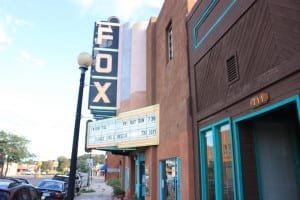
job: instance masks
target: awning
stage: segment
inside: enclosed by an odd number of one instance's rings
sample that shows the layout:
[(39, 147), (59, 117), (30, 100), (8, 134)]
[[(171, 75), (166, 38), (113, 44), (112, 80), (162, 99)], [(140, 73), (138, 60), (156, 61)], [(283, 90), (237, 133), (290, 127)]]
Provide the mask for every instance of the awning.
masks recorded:
[(107, 164), (106, 163), (99, 169), (102, 171), (107, 171)]
[(97, 150), (108, 151), (112, 153), (112, 154), (123, 155), (127, 156), (131, 153), (129, 152), (136, 151), (136, 148), (120, 148), (116, 146), (110, 146), (112, 147), (108, 147), (96, 148)]

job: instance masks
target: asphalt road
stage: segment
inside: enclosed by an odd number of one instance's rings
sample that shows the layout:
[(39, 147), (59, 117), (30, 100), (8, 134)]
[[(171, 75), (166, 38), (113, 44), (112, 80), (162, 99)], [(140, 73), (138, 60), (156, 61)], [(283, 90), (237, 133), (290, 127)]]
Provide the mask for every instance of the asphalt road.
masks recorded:
[(54, 176), (52, 175), (41, 175), (37, 176), (33, 175), (19, 175), (15, 177), (19, 177), (27, 179), (32, 185), (37, 186), (37, 185), (40, 181), (44, 179), (51, 178)]

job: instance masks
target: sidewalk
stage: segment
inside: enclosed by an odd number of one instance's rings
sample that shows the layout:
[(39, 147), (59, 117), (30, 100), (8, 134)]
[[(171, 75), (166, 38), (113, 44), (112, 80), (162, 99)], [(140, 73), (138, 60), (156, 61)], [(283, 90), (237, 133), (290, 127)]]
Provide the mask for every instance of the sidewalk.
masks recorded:
[(91, 186), (88, 188), (95, 190), (95, 192), (86, 192), (88, 193), (81, 192), (80, 195), (75, 197), (75, 200), (97, 200), (95, 199), (102, 200), (112, 200), (113, 198), (113, 191), (111, 187), (107, 185), (104, 181), (104, 177), (102, 177), (94, 176), (93, 178), (92, 176)]

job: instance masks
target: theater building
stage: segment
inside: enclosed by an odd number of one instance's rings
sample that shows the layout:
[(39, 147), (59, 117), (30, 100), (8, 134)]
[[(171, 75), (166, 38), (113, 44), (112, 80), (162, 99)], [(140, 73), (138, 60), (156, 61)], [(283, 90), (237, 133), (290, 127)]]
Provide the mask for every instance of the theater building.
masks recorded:
[(194, 199), (194, 166), (193, 161), (194, 157), (193, 153), (192, 122), (190, 106), (190, 96), (188, 66), (187, 38), (186, 25), (186, 17), (195, 2), (194, 0), (179, 0), (181, 1), (166, 0), (157, 18), (151, 18), (147, 28), (147, 100), (148, 104), (153, 105), (158, 104), (160, 109), (159, 116), (159, 145), (145, 149), (144, 153), (145, 157), (145, 166), (148, 166), (150, 171), (150, 185), (149, 192), (145, 199), (157, 200), (155, 199), (163, 200), (172, 199), (177, 200), (182, 199)]
[(283, 1), (275, 0), (235, 0), (217, 1), (206, 0), (197, 2), (187, 18), (189, 61), (193, 121), (194, 155), (196, 160), (194, 177), (196, 182), (195, 199), (271, 199), (288, 199), (293, 200), (300, 199), (300, 136), (299, 131), (300, 99), (300, 5), (298, 0)]
[[(97, 73), (91, 76), (102, 91), (100, 99), (99, 91), (94, 91), (92, 99), (97, 100), (102, 103), (105, 91), (109, 99), (110, 95), (109, 87), (104, 88), (104, 81), (117, 80), (118, 105), (116, 110), (117, 116), (112, 119), (101, 119), (89, 124), (87, 136), (87, 149), (96, 149), (110, 152), (107, 158), (107, 175), (120, 178), (122, 182), (122, 187), (126, 192), (127, 199), (132, 199), (134, 195), (140, 200), (167, 200), (172, 199), (176, 200), (195, 199), (194, 180), (194, 164), (192, 119), (190, 103), (190, 95), (188, 65), (188, 51), (186, 24), (186, 17), (194, 4), (195, 0), (182, 0), (178, 1), (166, 0), (157, 18), (151, 18), (146, 24), (142, 23), (119, 25), (114, 23), (119, 21), (114, 19), (109, 22), (100, 22), (101, 34), (95, 34), (95, 40), (108, 45), (95, 47), (96, 53), (113, 55), (93, 55), (99, 66), (92, 66), (92, 72)], [(115, 61), (109, 58), (118, 58), (118, 78), (103, 78), (103, 74), (96, 74), (100, 71), (110, 73), (108, 65)], [(116, 43), (108, 41), (115, 38), (119, 33), (118, 44), (112, 50), (110, 46)], [(104, 112), (95, 110), (95, 115), (100, 116)], [(93, 101), (92, 108), (98, 108), (97, 102)], [(113, 105), (108, 109), (114, 109)], [(141, 129), (147, 126), (147, 130)]]
[[(158, 129), (158, 139), (156, 145), (148, 145), (140, 146), (138, 143), (132, 146), (124, 160), (124, 187), (129, 198), (135, 194), (141, 200), (194, 199), (194, 182), (192, 132), (192, 120), (190, 110), (190, 101), (187, 46), (186, 17), (195, 0), (189, 1), (178, 1), (166, 0), (157, 18), (151, 18), (145, 30), (145, 78), (143, 79), (140, 72), (132, 70), (141, 70), (142, 65), (135, 66), (131, 61), (131, 91), (128, 99), (121, 100), (120, 109), (120, 113), (125, 112), (130, 112), (148, 107), (155, 106), (159, 107), (159, 114), (156, 121)], [(145, 88), (133, 91), (135, 85), (143, 85), (137, 80), (144, 81)], [(137, 49), (136, 53), (132, 55), (135, 59), (140, 58), (139, 54), (142, 49)]]

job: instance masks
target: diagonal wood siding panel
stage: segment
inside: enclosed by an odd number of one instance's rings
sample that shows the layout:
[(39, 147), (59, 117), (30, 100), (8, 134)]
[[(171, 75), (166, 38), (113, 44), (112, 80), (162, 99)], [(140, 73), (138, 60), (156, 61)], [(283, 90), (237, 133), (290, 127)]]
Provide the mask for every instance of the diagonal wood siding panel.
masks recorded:
[[(190, 58), (191, 67), (195, 74), (194, 76), (196, 100), (196, 108), (199, 116), (208, 116), (235, 103), (257, 91), (277, 81), (299, 69), (300, 67), (293, 66), (294, 60), (299, 56), (300, 50), (300, 3), (296, 0), (291, 0), (282, 2), (278, 0), (257, 0), (238, 20), (209, 50), (203, 57), (198, 56), (198, 62), (192, 63), (197, 58)], [(235, 54), (237, 55), (239, 75), (240, 79), (231, 85), (228, 81), (228, 76), (226, 68), (226, 60)]]

